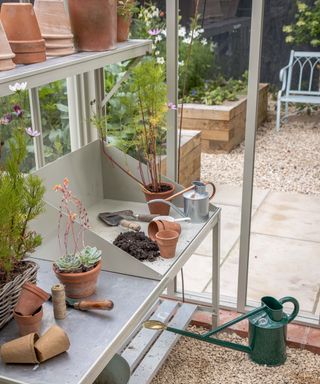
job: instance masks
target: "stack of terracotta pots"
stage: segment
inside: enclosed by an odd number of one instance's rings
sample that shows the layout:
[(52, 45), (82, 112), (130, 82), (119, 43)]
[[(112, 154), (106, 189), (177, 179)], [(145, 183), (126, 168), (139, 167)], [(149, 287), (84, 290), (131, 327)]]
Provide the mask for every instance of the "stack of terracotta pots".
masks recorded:
[(43, 313), (42, 304), (49, 299), (50, 295), (34, 284), (27, 282), (23, 286), (17, 303), (14, 310), (14, 317), (18, 326), (19, 330), (21, 336), (34, 332), (38, 332), (40, 329)]
[(15, 55), (12, 51), (3, 28), (1, 21), (0, 22), (0, 71), (3, 71), (12, 69), (16, 66), (15, 65), (12, 59), (16, 56)]
[(160, 252), (160, 256), (167, 259), (174, 257), (176, 252), (176, 248), (181, 231), (181, 227), (178, 223), (170, 221), (164, 220), (154, 220), (149, 223), (148, 228), (148, 236), (154, 241), (158, 244)]
[(41, 35), (36, 16), (34, 12), (32, 4), (26, 3), (3, 3), (1, 7), (1, 20), (6, 34), (12, 50), (15, 55), (13, 61), (18, 64), (28, 64), (46, 61), (45, 42)]
[(45, 40), (47, 56), (60, 56), (69, 55), (75, 52), (73, 35), (71, 31), (70, 21), (65, 9), (63, 0), (35, 0), (34, 7), (39, 24), (42, 36)]

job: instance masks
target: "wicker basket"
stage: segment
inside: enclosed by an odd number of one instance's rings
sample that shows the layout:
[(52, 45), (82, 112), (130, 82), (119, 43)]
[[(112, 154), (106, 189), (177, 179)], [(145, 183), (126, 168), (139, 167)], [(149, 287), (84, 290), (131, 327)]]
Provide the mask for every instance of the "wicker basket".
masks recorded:
[(26, 282), (36, 283), (36, 278), (37, 274), (38, 266), (35, 262), (31, 261), (23, 261), (22, 263), (28, 264), (29, 266), (22, 274), (18, 275), (11, 281), (5, 284), (0, 291), (0, 329), (8, 322), (12, 319), (13, 315), (13, 311), (16, 304), (18, 300), (22, 286)]

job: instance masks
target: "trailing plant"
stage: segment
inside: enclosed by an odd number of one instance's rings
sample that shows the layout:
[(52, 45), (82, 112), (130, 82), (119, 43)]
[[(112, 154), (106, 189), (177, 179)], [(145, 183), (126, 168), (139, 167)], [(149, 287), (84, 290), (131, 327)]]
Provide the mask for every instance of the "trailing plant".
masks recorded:
[(314, 47), (320, 47), (320, 0), (316, 0), (312, 6), (310, 6), (305, 3), (301, 1), (297, 1), (297, 13), (295, 16), (295, 23), (293, 24), (284, 26), (283, 30), (286, 34), (286, 42), (289, 44), (308, 44)]
[(131, 16), (138, 11), (139, 7), (138, 9), (136, 2), (133, 0), (118, 0), (117, 3), (117, 13), (118, 15), (128, 19)]
[[(57, 260), (54, 265), (61, 272), (84, 272), (94, 268), (100, 259), (101, 257), (101, 252), (94, 247), (85, 246), (84, 237), (85, 231), (90, 228), (88, 214), (86, 209), (80, 200), (73, 193), (69, 187), (69, 180), (64, 178), (63, 183), (55, 185), (53, 189), (62, 194), (59, 209), (58, 235), (60, 248), (64, 248), (64, 255)], [(64, 225), (63, 238), (63, 246), (61, 237), (62, 227)]]
[[(9, 86), (10, 90), (15, 92), (15, 99), (18, 103), (13, 106), (0, 120), (0, 125), (1, 129), (0, 133), (1, 149), (7, 144), (8, 152), (0, 154), (1, 165), (0, 165), (0, 283), (10, 280), (11, 274), (17, 272), (21, 261), (28, 254), (34, 252), (37, 247), (41, 244), (42, 239), (40, 235), (29, 229), (29, 225), (30, 221), (37, 217), (44, 209), (43, 197), (45, 189), (40, 178), (34, 175), (25, 175), (22, 170), (23, 164), (27, 156), (27, 137), (30, 136), (34, 138), (41, 134), (25, 124), (27, 120), (24, 108), (25, 100), (25, 90), (28, 83), (17, 83), (13, 86)], [(9, 139), (6, 130), (10, 129), (11, 136)]]

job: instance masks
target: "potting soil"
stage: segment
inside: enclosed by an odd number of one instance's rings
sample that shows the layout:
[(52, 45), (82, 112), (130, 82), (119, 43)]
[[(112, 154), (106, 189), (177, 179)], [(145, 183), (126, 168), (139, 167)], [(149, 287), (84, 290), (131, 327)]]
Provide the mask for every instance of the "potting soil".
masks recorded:
[(113, 244), (131, 255), (137, 259), (141, 261), (146, 260), (151, 261), (155, 261), (160, 255), (159, 249), (157, 243), (153, 241), (142, 232), (136, 232), (131, 231), (122, 233), (114, 240)]

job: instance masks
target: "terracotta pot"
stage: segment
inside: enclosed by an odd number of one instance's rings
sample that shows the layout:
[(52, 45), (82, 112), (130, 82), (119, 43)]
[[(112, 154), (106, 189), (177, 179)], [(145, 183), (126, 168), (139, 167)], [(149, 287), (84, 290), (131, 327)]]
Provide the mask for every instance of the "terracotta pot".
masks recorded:
[(123, 42), (128, 40), (129, 33), (132, 19), (131, 20), (131, 15), (128, 15), (127, 17), (119, 15), (117, 17), (117, 41), (119, 42)]
[[(1, 20), (8, 39), (11, 45), (11, 41), (15, 44), (20, 42), (22, 47), (24, 42), (29, 42), (38, 41), (42, 39), (39, 27), (32, 5), (28, 3), (4, 3), (1, 7)], [(17, 54), (14, 60), (15, 63), (23, 64), (27, 64), (46, 61), (44, 41), (43, 42), (43, 48), (38, 50), (34, 48), (30, 52), (26, 45), (24, 48), (20, 47), (19, 52), (23, 52), (21, 55)], [(13, 46), (11, 46), (14, 53), (17, 53)]]
[(178, 243), (179, 234), (178, 232), (170, 230), (163, 230), (156, 233), (156, 241), (159, 247), (160, 251), (160, 256), (164, 258), (172, 258), (175, 256), (177, 241)]
[(34, 314), (42, 305), (46, 301), (49, 299), (50, 295), (46, 292), (34, 284), (27, 282), (22, 286), (22, 289), (20, 293), (19, 298), (14, 310), (18, 315), (26, 316)]
[(97, 265), (91, 270), (87, 272), (75, 273), (62, 273), (57, 271), (54, 266), (54, 271), (61, 284), (65, 285), (65, 292), (67, 297), (72, 298), (84, 298), (90, 296), (95, 293), (97, 281), (101, 270), (101, 261), (99, 261)]
[(52, 326), (40, 339), (36, 341), (35, 345), (35, 349), (38, 359), (40, 363), (45, 361), (64, 352), (68, 350), (70, 346), (70, 342), (68, 336), (65, 331), (61, 328), (57, 326)]
[(14, 69), (15, 65), (12, 60), (15, 56), (11, 49), (11, 48), (7, 39), (7, 37), (3, 28), (1, 21), (0, 22), (0, 71)]
[(24, 316), (20, 315), (14, 311), (14, 318), (18, 326), (20, 335), (22, 336), (26, 335), (30, 333), (38, 333), (40, 329), (43, 315), (43, 311), (42, 307), (40, 307), (37, 312), (32, 315)]
[(13, 49), (15, 53), (31, 53), (35, 52), (36, 53), (45, 51), (45, 41), (42, 39), (38, 40), (28, 41), (27, 40), (19, 41), (10, 41), (10, 45), (12, 49)]
[(116, 48), (117, 36), (117, 0), (68, 0), (69, 14), (70, 16), (71, 28), (75, 38), (76, 46), (80, 51), (104, 51)]
[(64, 56), (72, 54), (76, 52), (74, 48), (72, 47), (64, 47), (60, 48), (47, 48), (46, 53), (47, 51), (47, 56)]
[(35, 343), (39, 338), (38, 334), (34, 333), (30, 333), (30, 334), (11, 341), (6, 343), (1, 346), (1, 358), (4, 363), (13, 363), (32, 364), (39, 363), (35, 351)]
[(164, 220), (158, 220), (154, 221), (151, 221), (148, 226), (148, 235), (151, 240), (156, 241), (156, 233), (157, 233), (162, 230), (171, 230), (175, 231), (179, 233), (180, 236), (181, 232), (181, 225), (178, 223), (168, 221)]
[[(171, 189), (165, 192), (158, 192), (156, 193), (148, 191), (143, 190), (147, 202), (155, 199), (165, 199), (173, 195), (175, 190), (175, 186), (171, 183), (165, 182), (164, 182), (160, 184), (165, 185), (166, 185), (170, 187)], [(152, 214), (165, 215), (165, 216), (169, 215), (170, 210), (170, 206), (162, 203), (156, 203), (148, 205), (150, 213)], [(150, 183), (147, 187), (151, 187)]]

